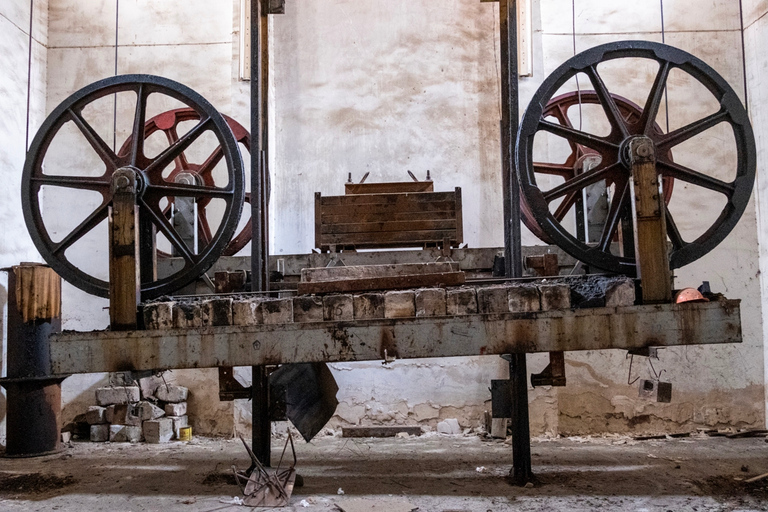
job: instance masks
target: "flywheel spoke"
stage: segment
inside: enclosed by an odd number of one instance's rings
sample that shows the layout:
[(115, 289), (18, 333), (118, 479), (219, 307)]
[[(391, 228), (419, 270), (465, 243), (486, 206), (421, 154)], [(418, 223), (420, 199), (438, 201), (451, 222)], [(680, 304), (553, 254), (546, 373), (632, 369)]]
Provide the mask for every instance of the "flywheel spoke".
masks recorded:
[(543, 193), (545, 199), (548, 203), (558, 198), (570, 193), (579, 191), (588, 186), (605, 179), (615, 171), (619, 164), (613, 164), (606, 167), (598, 168), (583, 173), (548, 191)]
[(140, 165), (140, 159), (144, 158), (145, 123), (146, 121), (146, 106), (147, 96), (145, 92), (144, 84), (138, 84), (137, 91), (137, 99), (132, 132), (132, 140), (130, 161), (131, 165), (136, 166)]
[(173, 184), (167, 183), (159, 185), (149, 184), (145, 193), (151, 197), (159, 199), (161, 197), (184, 197), (229, 199), (235, 194), (231, 189), (227, 189), (194, 185)]
[(615, 193), (600, 238), (598, 247), (603, 252), (609, 252), (610, 246), (621, 219), (622, 212), (628, 203), (630, 194), (629, 189), (629, 183), (627, 177), (623, 176), (615, 184)]
[(38, 175), (30, 178), (31, 181), (35, 183), (38, 188), (41, 186), (55, 186), (65, 188), (88, 190), (96, 191), (101, 193), (106, 196), (109, 192), (111, 183), (109, 179), (105, 177), (91, 177), (69, 176), (47, 175)]
[(600, 100), (600, 103), (614, 131), (624, 137), (628, 136), (629, 132), (625, 124), (624, 119), (613, 97), (607, 88), (604, 82), (598, 73), (595, 65), (588, 67), (586, 72)]
[(53, 245), (52, 252), (55, 255), (59, 255), (92, 230), (108, 217), (108, 202), (105, 201), (65, 237), (59, 242)]
[(83, 118), (81, 114), (70, 108), (68, 112), (71, 119), (75, 124), (98, 155), (105, 164), (107, 168), (107, 173), (110, 174), (118, 168), (118, 159), (114, 152), (98, 134), (88, 122)]
[(686, 244), (682, 237), (680, 233), (677, 225), (672, 216), (671, 212), (667, 208), (665, 211), (665, 215), (667, 234), (670, 239), (672, 243), (674, 250), (679, 250), (683, 248)]
[(558, 164), (535, 162), (533, 165), (535, 172), (542, 174), (560, 176), (567, 179), (573, 175), (574, 173), (573, 165)]
[(725, 195), (729, 197), (735, 192), (735, 183), (728, 183), (676, 163), (665, 161), (658, 161), (657, 166), (662, 169), (659, 171), (665, 176), (669, 176)]
[(547, 131), (577, 144), (591, 148), (601, 153), (606, 152), (618, 152), (618, 145), (613, 143), (606, 139), (569, 127), (553, 123), (542, 119), (539, 124), (539, 129)]
[(655, 120), (657, 116), (666, 86), (671, 67), (670, 63), (665, 61), (660, 67), (651, 89), (642, 113), (640, 124), (644, 134), (648, 136), (652, 133), (655, 126)]
[(168, 240), (189, 265), (194, 265), (197, 259), (183, 240), (157, 205), (150, 203), (143, 198), (138, 201), (144, 210), (149, 213), (152, 219), (153, 223)]
[(151, 176), (162, 173), (163, 169), (173, 161), (193, 143), (208, 129), (211, 119), (207, 117), (205, 120), (201, 120), (198, 124), (182, 137), (174, 144), (165, 149), (146, 169), (146, 173)]
[(720, 111), (695, 122), (673, 131), (668, 134), (659, 140), (658, 147), (661, 149), (667, 150), (688, 140), (721, 123), (728, 117), (728, 112), (722, 108)]

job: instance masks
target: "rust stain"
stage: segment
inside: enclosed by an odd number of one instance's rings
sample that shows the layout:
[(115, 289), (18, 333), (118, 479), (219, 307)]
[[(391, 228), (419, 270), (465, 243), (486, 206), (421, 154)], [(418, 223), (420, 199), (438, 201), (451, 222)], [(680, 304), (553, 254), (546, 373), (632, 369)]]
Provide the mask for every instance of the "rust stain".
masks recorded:
[(381, 328), (381, 337), (379, 347), (379, 354), (382, 359), (386, 357), (399, 357), (397, 343), (393, 329), (385, 327)]
[(49, 267), (38, 264), (24, 264), (12, 268), (15, 278), (15, 294), (18, 311), (24, 323), (37, 320), (48, 320), (61, 317), (61, 278)]

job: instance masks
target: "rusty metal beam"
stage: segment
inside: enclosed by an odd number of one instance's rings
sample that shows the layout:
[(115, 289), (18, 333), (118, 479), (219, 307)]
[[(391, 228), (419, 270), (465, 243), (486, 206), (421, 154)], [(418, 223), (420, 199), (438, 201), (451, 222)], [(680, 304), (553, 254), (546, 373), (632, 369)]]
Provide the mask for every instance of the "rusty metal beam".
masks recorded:
[(540, 312), (344, 322), (297, 323), (276, 325), (210, 327), (188, 330), (101, 332), (70, 332), (53, 335), (51, 341), (52, 373), (57, 374), (201, 367), (270, 365), (286, 363), (378, 360), (384, 358), (384, 351), (401, 359), (519, 353), (611, 349), (631, 349), (654, 346), (730, 343), (741, 343), (740, 300), (725, 300), (719, 302), (651, 305)]

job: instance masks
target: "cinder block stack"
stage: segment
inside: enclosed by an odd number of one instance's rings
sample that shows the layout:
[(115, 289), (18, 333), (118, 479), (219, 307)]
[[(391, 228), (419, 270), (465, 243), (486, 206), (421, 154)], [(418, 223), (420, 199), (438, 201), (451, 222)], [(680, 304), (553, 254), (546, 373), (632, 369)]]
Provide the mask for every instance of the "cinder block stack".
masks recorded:
[(187, 413), (188, 388), (165, 383), (161, 378), (153, 376), (139, 380), (139, 386), (114, 386), (99, 388), (95, 392), (97, 405), (89, 407), (84, 417), (90, 427), (90, 441), (95, 442), (139, 442), (143, 440), (150, 443), (161, 443), (168, 442), (179, 437), (179, 430), (189, 424)]
[(635, 302), (635, 283), (629, 278), (592, 277), (568, 280), (548, 279), (526, 282), (511, 282), (503, 284), (364, 292), (355, 294), (304, 295), (290, 298), (274, 298), (247, 296), (206, 299), (183, 299), (177, 302), (150, 302), (143, 305), (144, 322), (147, 330), (226, 326), (230, 325), (245, 326), (264, 324), (277, 324), (360, 321), (386, 319), (405, 319), (451, 315), (498, 315), (512, 313), (524, 314), (561, 309), (589, 307), (619, 307), (631, 305)]

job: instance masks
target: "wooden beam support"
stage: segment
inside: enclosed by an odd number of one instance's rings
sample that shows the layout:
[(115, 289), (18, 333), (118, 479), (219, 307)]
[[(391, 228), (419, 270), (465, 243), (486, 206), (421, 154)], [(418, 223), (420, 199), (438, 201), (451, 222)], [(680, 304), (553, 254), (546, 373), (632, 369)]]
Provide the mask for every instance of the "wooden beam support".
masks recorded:
[(139, 210), (137, 204), (137, 177), (134, 170), (123, 168), (114, 172), (112, 180), (113, 203), (109, 210), (109, 238), (110, 326), (113, 331), (133, 330), (137, 328), (137, 306), (140, 300), (140, 260), (138, 235), (139, 219)]
[(637, 269), (641, 283), (643, 303), (649, 304), (672, 302), (672, 278), (669, 266), (666, 226), (665, 207), (659, 176), (656, 170), (655, 159), (655, 149), (652, 141), (646, 137), (637, 137), (630, 142), (629, 148), (632, 176), (630, 184), (632, 197)]
[(665, 304), (536, 312), (324, 322), (211, 327), (165, 330), (121, 332), (70, 332), (53, 335), (51, 339), (52, 374), (231, 366), (271, 365), (287, 363), (383, 360), (384, 352), (399, 359), (583, 350), (626, 349), (663, 346), (738, 343), (742, 341), (739, 300), (725, 300), (701, 303)]

